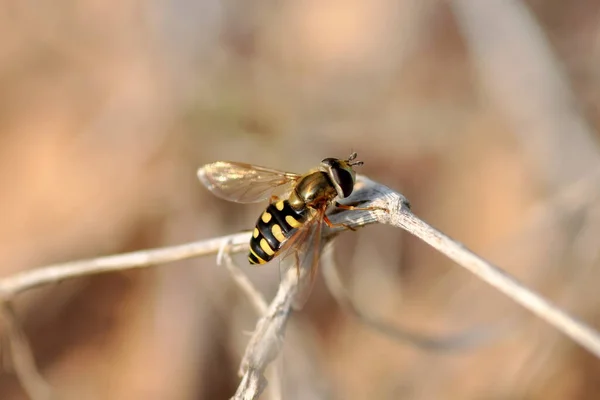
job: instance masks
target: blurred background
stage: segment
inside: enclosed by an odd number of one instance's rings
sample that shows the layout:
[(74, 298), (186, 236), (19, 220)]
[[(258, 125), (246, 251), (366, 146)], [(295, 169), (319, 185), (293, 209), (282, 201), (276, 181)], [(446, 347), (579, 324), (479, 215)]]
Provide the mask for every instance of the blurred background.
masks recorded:
[[(239, 205), (215, 199), (196, 179), (197, 167), (216, 160), (238, 160), (296, 172), (312, 168), (324, 157), (345, 157), (354, 149), (366, 164), (359, 171), (407, 196), (417, 215), (507, 270), (572, 313), (600, 329), (598, 238), (600, 234), (598, 127), (600, 123), (600, 3), (596, 1), (408, 0), (303, 0), (289, 1), (191, 0), (110, 2), (6, 1), (0, 7), (0, 270), (3, 276), (53, 263), (192, 241), (236, 232), (252, 227), (264, 205)], [(346, 285), (355, 300), (372, 315), (426, 334), (444, 337), (483, 328), (494, 334), (486, 344), (469, 350), (425, 351), (378, 334), (341, 310), (320, 279), (305, 309), (292, 317), (278, 369), (285, 399), (600, 399), (600, 361), (410, 235), (386, 226), (371, 226), (336, 240), (337, 260)], [(238, 365), (257, 317), (247, 300), (212, 256), (156, 268), (70, 280), (19, 295), (16, 307), (42, 373), (62, 399), (227, 399), (236, 391)], [(276, 265), (249, 269), (242, 255), (238, 262), (269, 299), (280, 280)], [(26, 399), (6, 359), (0, 378), (0, 399)]]

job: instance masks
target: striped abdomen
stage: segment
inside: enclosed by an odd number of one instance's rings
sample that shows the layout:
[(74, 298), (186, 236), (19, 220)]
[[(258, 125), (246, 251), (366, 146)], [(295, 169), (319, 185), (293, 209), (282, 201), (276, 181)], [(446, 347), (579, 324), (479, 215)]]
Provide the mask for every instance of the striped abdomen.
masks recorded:
[(274, 204), (270, 204), (258, 220), (250, 242), (250, 251), (248, 257), (250, 264), (263, 264), (271, 260), (278, 252), (284, 242), (291, 237), (295, 230), (301, 226), (307, 220), (307, 209), (297, 211), (292, 208), (287, 200), (281, 200)]

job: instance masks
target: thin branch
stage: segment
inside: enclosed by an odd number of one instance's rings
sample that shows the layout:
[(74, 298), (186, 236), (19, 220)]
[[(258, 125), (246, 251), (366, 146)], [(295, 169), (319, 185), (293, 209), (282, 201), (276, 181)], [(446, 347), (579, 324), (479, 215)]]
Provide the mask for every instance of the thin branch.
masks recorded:
[[(264, 372), (266, 368), (279, 354), (283, 341), (288, 320), (292, 313), (294, 298), (298, 289), (297, 285), (300, 280), (304, 279), (307, 271), (301, 270), (298, 278), (296, 269), (290, 268), (283, 276), (277, 292), (269, 307), (267, 314), (258, 321), (256, 328), (246, 348), (239, 372), (242, 377), (241, 383), (232, 399), (237, 400), (258, 399), (267, 384)], [(351, 211), (336, 209), (338, 211), (330, 214), (331, 221), (335, 224), (343, 222), (355, 229), (378, 221), (372, 211)], [(360, 177), (348, 204), (357, 203), (364, 203), (380, 197), (380, 189), (385, 187), (377, 184), (363, 177)], [(343, 229), (329, 229), (325, 227), (324, 234), (324, 246)], [(404, 200), (405, 204), (409, 204), (405, 198), (399, 195)]]
[[(230, 242), (225, 242), (217, 254), (217, 265), (220, 266), (224, 264), (227, 269), (230, 273), (234, 281), (238, 286), (246, 295), (259, 317), (263, 317), (268, 312), (268, 304), (261, 292), (257, 290), (245, 273), (238, 267), (232, 258), (229, 249)], [(282, 398), (279, 374), (276, 368), (272, 368), (270, 376), (271, 380), (271, 385), (269, 386), (270, 396), (269, 398), (275, 400)]]
[(371, 203), (381, 207), (389, 207), (390, 213), (376, 212), (377, 218), (380, 222), (405, 229), (474, 274), (547, 322), (595, 355), (600, 358), (600, 334), (596, 331), (582, 322), (566, 313), (550, 302), (532, 291), (514, 277), (472, 252), (462, 244), (450, 238), (420, 219), (410, 211), (409, 207), (403, 202), (403, 197), (389, 189), (381, 187), (382, 197)]
[(265, 316), (258, 321), (256, 328), (247, 346), (239, 371), (242, 380), (235, 394), (232, 399), (236, 400), (257, 399), (267, 385), (264, 372), (268, 365), (277, 358), (282, 344), (287, 323), (292, 311), (292, 305), (297, 289), (297, 278), (295, 270), (291, 269), (283, 276), (276, 295), (271, 303)]
[(85, 260), (52, 265), (22, 272), (0, 280), (0, 296), (5, 299), (10, 298), (17, 294), (45, 284), (54, 283), (73, 278), (103, 273), (121, 271), (137, 268), (144, 268), (152, 266), (206, 255), (217, 254), (225, 243), (229, 243), (231, 252), (238, 252), (247, 248), (250, 237), (250, 232), (244, 232), (175, 246), (159, 248)]
[(395, 220), (396, 226), (404, 228), (476, 275), (484, 281), (498, 289), (518, 303), (549, 323), (579, 344), (600, 358), (600, 337), (598, 332), (577, 319), (562, 311), (556, 306), (547, 300), (533, 292), (515, 278), (475, 254), (458, 242), (454, 241), (418, 218), (413, 214), (405, 210)]
[(466, 332), (449, 336), (440, 336), (426, 335), (420, 332), (413, 331), (405, 327), (397, 326), (361, 310), (348, 293), (339, 275), (334, 257), (333, 246), (323, 249), (321, 264), (325, 283), (329, 291), (343, 310), (356, 318), (361, 323), (371, 329), (396, 341), (407, 343), (428, 351), (452, 351), (470, 349), (489, 343), (507, 332), (507, 328), (513, 324), (505, 324), (500, 330), (498, 326), (475, 329)]
[(11, 364), (17, 376), (20, 383), (30, 399), (35, 400), (49, 400), (53, 398), (51, 387), (44, 379), (39, 372), (36, 366), (34, 356), (25, 334), (18, 320), (18, 318), (9, 300), (5, 300), (0, 303), (1, 310), (1, 314), (5, 329), (7, 343), (11, 358)]
[(235, 263), (231, 257), (229, 249), (229, 242), (225, 242), (222, 246), (217, 255), (217, 265), (220, 266), (224, 264), (227, 269), (230, 273), (234, 281), (238, 286), (246, 295), (250, 301), (250, 302), (260, 318), (267, 313), (268, 305), (263, 295), (255, 287), (246, 275)]
[[(412, 214), (409, 203), (404, 196), (361, 175), (355, 187), (355, 191), (344, 203), (366, 207), (376, 207), (390, 211), (341, 211), (335, 208), (328, 216), (335, 223), (343, 222), (355, 228), (378, 222), (402, 228), (413, 234), (475, 274), (545, 320), (588, 350), (600, 357), (600, 335), (586, 325), (565, 313), (527, 288), (516, 279), (473, 253), (460, 243), (449, 238)], [(283, 280), (266, 316), (259, 320), (255, 331), (247, 347), (241, 366), (240, 373), (244, 375), (233, 399), (257, 399), (267, 383), (263, 373), (267, 365), (277, 357), (284, 336), (287, 321), (292, 312), (292, 303), (296, 288), (297, 277), (291, 269)], [(339, 231), (327, 231), (328, 239), (332, 239)]]
[[(496, 288), (558, 329), (595, 355), (600, 357), (600, 337), (598, 333), (578, 320), (561, 311), (554, 305), (528, 289), (516, 279), (475, 254), (462, 245), (443, 234), (415, 216), (410, 210), (408, 201), (400, 194), (361, 175), (357, 181), (353, 195), (346, 199), (345, 204), (382, 208), (389, 211), (353, 211), (333, 209), (329, 216), (333, 223), (343, 222), (355, 228), (378, 222), (387, 224), (407, 230)], [(181, 245), (50, 266), (22, 273), (0, 280), (0, 295), (3, 300), (11, 300), (14, 295), (38, 286), (87, 275), (145, 267), (204, 255), (215, 254), (228, 243), (230, 253), (247, 249), (250, 233), (248, 232)], [(297, 277), (294, 269), (290, 269), (289, 273), (283, 276), (278, 292), (268, 308), (266, 315), (258, 321), (257, 327), (248, 345), (241, 366), (242, 380), (234, 399), (256, 399), (267, 384), (263, 374), (266, 367), (278, 355), (288, 319), (292, 311), (292, 304), (297, 288)], [(341, 231), (324, 229), (328, 240)]]

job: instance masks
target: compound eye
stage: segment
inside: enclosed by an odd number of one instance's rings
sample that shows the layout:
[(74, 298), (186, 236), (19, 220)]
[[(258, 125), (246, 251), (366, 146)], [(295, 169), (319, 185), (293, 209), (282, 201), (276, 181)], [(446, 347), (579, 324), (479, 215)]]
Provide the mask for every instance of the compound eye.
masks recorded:
[(335, 181), (343, 193), (337, 193), (342, 198), (346, 198), (352, 193), (354, 185), (354, 177), (352, 173), (346, 169), (338, 167), (339, 168), (332, 168), (331, 170), (332, 176)]
[(332, 167), (335, 163), (336, 159), (332, 158), (326, 158), (321, 161), (321, 164), (327, 167)]

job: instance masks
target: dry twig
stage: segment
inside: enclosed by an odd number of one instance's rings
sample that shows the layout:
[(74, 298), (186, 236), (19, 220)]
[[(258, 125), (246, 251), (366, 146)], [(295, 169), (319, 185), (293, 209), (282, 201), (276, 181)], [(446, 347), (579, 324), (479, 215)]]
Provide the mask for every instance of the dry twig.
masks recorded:
[[(600, 358), (600, 334), (576, 319), (563, 312), (554, 305), (528, 289), (515, 278), (475, 254), (458, 242), (451, 239), (415, 216), (410, 210), (409, 204), (405, 197), (394, 191), (363, 176), (358, 181), (354, 192), (347, 200), (347, 204), (359, 204), (363, 207), (377, 207), (389, 210), (389, 212), (379, 211), (342, 211), (335, 209), (329, 216), (334, 223), (343, 222), (355, 228), (376, 222), (384, 223), (407, 230), (496, 288), (549, 323)], [(292, 302), (296, 289), (296, 274), (291, 272), (284, 277), (266, 316), (259, 320), (255, 331), (247, 347), (241, 366), (242, 380), (233, 399), (257, 399), (267, 383), (263, 373), (267, 365), (276, 358), (285, 332), (286, 323), (292, 311)]]
[(230, 273), (234, 281), (238, 286), (247, 296), (258, 315), (261, 317), (267, 313), (268, 304), (261, 293), (256, 289), (252, 283), (239, 267), (234, 262), (231, 257), (229, 248), (229, 242), (225, 242), (219, 250), (217, 257), (217, 265), (222, 265), (224, 264)]
[(10, 353), (10, 357), (11, 365), (15, 372), (23, 388), (29, 397), (33, 400), (49, 400), (53, 398), (51, 388), (43, 378), (37, 369), (34, 357), (26, 336), (19, 322), (16, 313), (9, 299), (5, 299), (0, 303), (1, 310), (1, 314), (5, 329), (7, 346)]
[(356, 318), (360, 322), (369, 328), (399, 342), (408, 343), (424, 350), (437, 351), (444, 351), (463, 350), (478, 347), (490, 342), (506, 333), (506, 328), (509, 324), (504, 323), (501, 329), (497, 326), (475, 329), (471, 331), (444, 337), (424, 334), (419, 331), (413, 331), (404, 327), (399, 327), (380, 318), (375, 317), (369, 312), (363, 311), (349, 295), (338, 273), (333, 252), (333, 245), (323, 250), (321, 265), (325, 282), (329, 291), (343, 310)]
[[(402, 195), (361, 175), (358, 180), (353, 194), (348, 198), (346, 203), (385, 208), (390, 211), (349, 211), (333, 210), (329, 216), (333, 223), (343, 222), (358, 227), (377, 222), (403, 228), (424, 241), (502, 292), (549, 323), (600, 358), (600, 335), (588, 326), (565, 313), (549, 302), (525, 287), (522, 283), (416, 217), (410, 210), (407, 200)], [(22, 273), (0, 280), (0, 292), (5, 300), (10, 300), (17, 294), (35, 287), (77, 277), (101, 273), (146, 267), (203, 255), (217, 254), (224, 246), (229, 246), (229, 252), (237, 252), (247, 249), (250, 233), (241, 233), (182, 245), (49, 266)], [(259, 320), (255, 331), (247, 347), (241, 366), (242, 380), (234, 399), (257, 399), (267, 383), (263, 373), (268, 364), (277, 356), (292, 307), (292, 301), (296, 292), (297, 276), (292, 268), (288, 275), (284, 276), (275, 297), (269, 306), (266, 315)], [(328, 239), (333, 238), (340, 231), (328, 231)], [(29, 377), (20, 377), (23, 386)]]
[(79, 261), (51, 265), (32, 270), (22, 272), (0, 280), (0, 293), (3, 298), (11, 298), (20, 293), (46, 284), (57, 283), (63, 280), (103, 273), (121, 271), (138, 268), (145, 268), (156, 265), (207, 255), (215, 255), (225, 244), (229, 243), (231, 252), (236, 252), (247, 248), (251, 236), (249, 231), (230, 235), (174, 246), (128, 253)]

